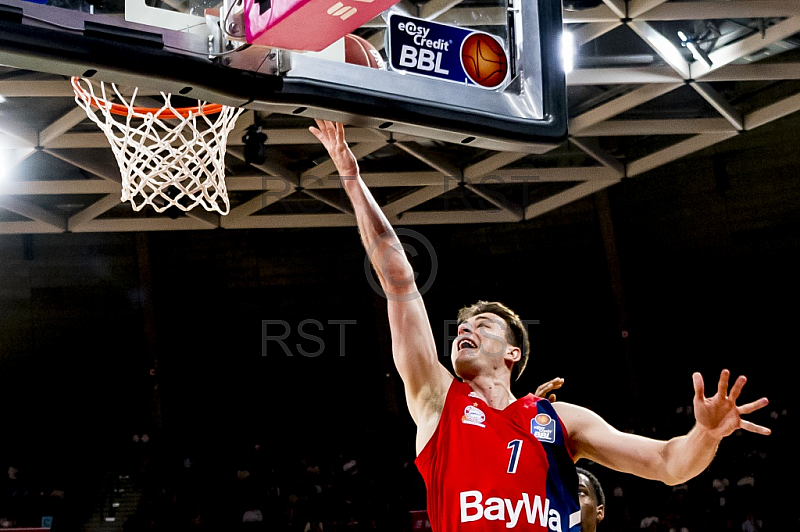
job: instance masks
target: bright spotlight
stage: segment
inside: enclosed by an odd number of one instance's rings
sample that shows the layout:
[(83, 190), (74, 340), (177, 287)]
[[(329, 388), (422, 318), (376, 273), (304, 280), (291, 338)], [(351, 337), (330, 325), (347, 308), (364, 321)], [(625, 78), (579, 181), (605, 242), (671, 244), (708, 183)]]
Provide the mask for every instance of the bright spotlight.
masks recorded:
[(695, 39), (688, 37), (684, 32), (679, 30), (677, 34), (681, 41), (681, 45), (687, 48), (691, 51), (693, 58), (697, 61), (701, 61), (705, 63), (710, 67), (714, 64), (708, 55), (709, 54), (699, 47)]
[(574, 37), (572, 33), (568, 31), (562, 32), (561, 44), (562, 60), (565, 73), (569, 73), (574, 69), (575, 46)]

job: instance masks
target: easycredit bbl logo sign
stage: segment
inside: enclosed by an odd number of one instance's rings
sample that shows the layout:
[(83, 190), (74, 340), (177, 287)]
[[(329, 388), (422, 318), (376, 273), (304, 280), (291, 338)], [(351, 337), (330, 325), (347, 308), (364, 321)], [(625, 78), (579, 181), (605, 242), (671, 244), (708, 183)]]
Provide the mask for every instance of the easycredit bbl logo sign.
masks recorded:
[(508, 78), (509, 62), (503, 43), (492, 35), (487, 33), (403, 16), (392, 13), (389, 17), (389, 59), (391, 69), (453, 82), (470, 84), (487, 89), (496, 89)]

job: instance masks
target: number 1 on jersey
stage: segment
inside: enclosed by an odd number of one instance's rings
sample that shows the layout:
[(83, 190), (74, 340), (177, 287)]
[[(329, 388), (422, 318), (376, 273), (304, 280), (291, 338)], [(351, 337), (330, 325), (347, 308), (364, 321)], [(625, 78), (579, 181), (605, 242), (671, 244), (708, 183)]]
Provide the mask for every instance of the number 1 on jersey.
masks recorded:
[(516, 473), (521, 448), (523, 441), (518, 439), (509, 442), (507, 448), (512, 450), (507, 472), (510, 473)]

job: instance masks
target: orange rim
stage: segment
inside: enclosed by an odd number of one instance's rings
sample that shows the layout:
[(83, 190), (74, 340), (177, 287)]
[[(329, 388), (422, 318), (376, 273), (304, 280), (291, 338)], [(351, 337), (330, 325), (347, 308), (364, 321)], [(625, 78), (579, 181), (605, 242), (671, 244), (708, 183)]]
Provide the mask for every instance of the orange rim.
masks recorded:
[(200, 115), (198, 114), (211, 115), (221, 112), (223, 107), (221, 104), (206, 104), (201, 106), (183, 107), (169, 109), (133, 106), (129, 107), (121, 104), (109, 102), (95, 97), (89, 94), (80, 84), (81, 78), (76, 77), (72, 77), (71, 81), (74, 91), (83, 99), (89, 101), (92, 106), (99, 108), (106, 109), (113, 114), (121, 116), (127, 116), (132, 113), (141, 114), (150, 114), (157, 118), (169, 119), (186, 118), (192, 115)]

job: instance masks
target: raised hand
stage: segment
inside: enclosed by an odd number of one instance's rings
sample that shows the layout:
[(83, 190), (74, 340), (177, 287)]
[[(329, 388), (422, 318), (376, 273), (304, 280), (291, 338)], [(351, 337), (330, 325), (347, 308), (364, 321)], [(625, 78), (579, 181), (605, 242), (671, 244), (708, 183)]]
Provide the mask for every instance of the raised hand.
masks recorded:
[(772, 431), (767, 428), (742, 419), (742, 415), (749, 414), (768, 405), (768, 399), (764, 398), (739, 406), (736, 403), (746, 381), (746, 376), (739, 376), (728, 393), (730, 373), (726, 368), (721, 373), (716, 394), (711, 397), (706, 397), (703, 376), (699, 373), (693, 373), (693, 380), (695, 393), (693, 401), (694, 412), (697, 423), (708, 431), (714, 437), (720, 439), (732, 434), (737, 428), (764, 435), (769, 435)]
[(538, 386), (534, 394), (539, 397), (546, 398), (552, 403), (556, 401), (556, 397), (555, 393), (549, 393), (555, 390), (561, 388), (564, 382), (564, 378), (556, 377)]
[(309, 127), (309, 131), (321, 142), (328, 152), (341, 178), (351, 178), (358, 175), (359, 169), (356, 158), (350, 149), (345, 139), (344, 127), (342, 123), (334, 122), (325, 120), (315, 119), (317, 127)]

